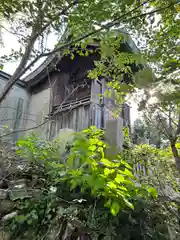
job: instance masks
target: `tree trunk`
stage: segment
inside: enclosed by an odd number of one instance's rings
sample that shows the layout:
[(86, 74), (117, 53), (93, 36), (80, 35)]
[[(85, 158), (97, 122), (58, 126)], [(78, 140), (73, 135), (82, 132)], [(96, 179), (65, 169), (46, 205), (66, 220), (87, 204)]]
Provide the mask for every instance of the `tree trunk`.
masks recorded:
[(6, 97), (8, 93), (9, 93), (13, 86), (14, 86), (21, 76), (22, 69), (23, 70), (26, 66), (28, 61), (32, 50), (34, 46), (36, 40), (39, 35), (36, 34), (35, 27), (32, 31), (31, 35), (28, 41), (27, 45), (25, 49), (25, 51), (21, 59), (20, 63), (16, 69), (13, 75), (12, 75), (7, 83), (4, 88), (0, 95), (0, 105)]
[(171, 142), (171, 149), (176, 163), (176, 167), (179, 172), (180, 170), (180, 157), (177, 149), (174, 143), (172, 144)]

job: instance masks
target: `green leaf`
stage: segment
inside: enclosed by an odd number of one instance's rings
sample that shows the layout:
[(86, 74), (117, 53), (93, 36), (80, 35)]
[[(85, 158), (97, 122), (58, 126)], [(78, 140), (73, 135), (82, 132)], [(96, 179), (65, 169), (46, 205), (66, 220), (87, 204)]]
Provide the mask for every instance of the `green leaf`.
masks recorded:
[(120, 183), (124, 182), (124, 177), (122, 175), (118, 174), (117, 173), (115, 180), (117, 183)]
[(176, 148), (180, 149), (180, 143), (176, 143)]
[(128, 189), (123, 186), (119, 186), (118, 188), (123, 191), (126, 192), (128, 192)]
[(108, 169), (110, 168), (105, 168), (104, 171), (104, 175), (107, 176), (111, 173), (112, 173), (112, 170)]
[(118, 87), (120, 87), (120, 91), (125, 93), (129, 93), (130, 89), (130, 86), (127, 84), (122, 84)]
[(134, 2), (134, 0), (126, 0), (126, 4), (128, 5), (132, 5)]
[(139, 88), (146, 88), (150, 86), (153, 82), (154, 81), (154, 77), (152, 71), (152, 69), (148, 68), (144, 68), (146, 69), (143, 69), (136, 73), (134, 78), (135, 82)]
[(109, 200), (105, 202), (104, 206), (109, 208), (110, 206), (111, 208), (111, 204), (112, 200), (110, 198)]
[(24, 223), (26, 221), (27, 217), (24, 215), (20, 215), (16, 216), (15, 220), (19, 223)]
[(123, 198), (124, 203), (130, 208), (133, 210), (134, 210), (134, 207), (132, 203), (130, 202), (125, 198)]
[(71, 55), (71, 60), (73, 60), (75, 56), (72, 52)]
[(101, 161), (105, 166), (112, 166), (112, 162), (105, 158), (102, 158)]
[(120, 204), (116, 201), (114, 201), (111, 206), (110, 210), (112, 215), (115, 216), (119, 213), (120, 209)]
[(28, 225), (31, 225), (33, 221), (31, 220), (33, 219), (30, 219), (27, 221)]
[(116, 189), (117, 186), (116, 185), (113, 181), (109, 182), (108, 181), (108, 185), (110, 189)]
[(132, 169), (132, 168), (126, 161), (122, 160), (121, 161), (121, 162), (126, 168), (131, 169)]
[(157, 198), (158, 195), (156, 189), (152, 187), (151, 187), (146, 190), (155, 198)]
[(96, 150), (96, 146), (95, 145), (91, 145), (87, 148), (91, 151), (94, 152)]
[(134, 177), (132, 173), (132, 172), (127, 169), (124, 169), (124, 172), (123, 170), (119, 170), (119, 174), (120, 173), (127, 176), (132, 177), (130, 178)]
[(102, 178), (96, 179), (98, 178), (94, 179), (93, 185), (91, 185), (93, 189), (94, 188), (95, 190), (102, 189), (103, 189), (105, 185), (105, 180)]

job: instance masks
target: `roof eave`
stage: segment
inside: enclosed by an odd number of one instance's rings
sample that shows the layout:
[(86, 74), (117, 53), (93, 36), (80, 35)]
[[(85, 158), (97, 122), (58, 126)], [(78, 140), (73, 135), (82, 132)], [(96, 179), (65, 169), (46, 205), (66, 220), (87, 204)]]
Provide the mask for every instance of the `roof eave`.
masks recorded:
[[(11, 77), (11, 75), (1, 70), (0, 71), (0, 76), (3, 80), (8, 81)], [(18, 80), (16, 83), (16, 85), (17, 85), (23, 88), (26, 88), (27, 84), (27, 83), (22, 80)]]

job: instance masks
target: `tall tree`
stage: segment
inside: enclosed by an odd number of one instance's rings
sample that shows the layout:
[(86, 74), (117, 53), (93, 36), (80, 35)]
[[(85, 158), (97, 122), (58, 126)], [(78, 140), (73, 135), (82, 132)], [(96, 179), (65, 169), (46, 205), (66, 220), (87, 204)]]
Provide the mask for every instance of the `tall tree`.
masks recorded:
[(132, 135), (133, 143), (136, 144), (144, 143), (145, 135), (146, 135), (146, 131), (144, 122), (140, 119), (139, 118), (135, 120), (133, 126), (132, 131)]
[[(161, 148), (162, 143), (164, 143), (164, 141), (168, 140), (166, 136), (163, 133), (163, 129), (160, 122), (157, 120), (158, 118), (157, 114), (154, 114), (147, 118), (145, 113), (142, 118), (142, 119), (139, 118), (134, 121), (132, 135), (133, 143), (136, 144), (143, 144), (147, 143), (155, 145), (157, 148)], [(165, 122), (166, 120), (161, 114), (161, 120)], [(159, 112), (158, 115), (160, 114)]]
[[(151, 122), (145, 118), (146, 125), (147, 137), (149, 141), (149, 144), (153, 144), (154, 145), (158, 148), (160, 148), (164, 145), (163, 144), (167, 142), (168, 140), (164, 134), (163, 135), (163, 130), (159, 121), (157, 121), (158, 117), (158, 116), (155, 115), (153, 120), (153, 118), (152, 117)], [(166, 121), (164, 117), (161, 114), (161, 117), (162, 121)], [(157, 124), (157, 128), (156, 126)]]
[(148, 106), (148, 108), (144, 109), (143, 113), (146, 121), (150, 126), (152, 126), (169, 141), (171, 148), (176, 164), (177, 169), (180, 171), (180, 156), (176, 146), (176, 144), (180, 135), (180, 106), (179, 102), (175, 101), (168, 101), (164, 102), (161, 102), (154, 104)]

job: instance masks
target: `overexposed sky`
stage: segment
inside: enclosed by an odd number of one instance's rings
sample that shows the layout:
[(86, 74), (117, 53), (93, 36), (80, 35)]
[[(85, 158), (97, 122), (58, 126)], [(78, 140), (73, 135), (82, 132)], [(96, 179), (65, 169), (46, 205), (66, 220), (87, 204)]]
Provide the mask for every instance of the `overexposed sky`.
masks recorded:
[[(4, 31), (3, 30), (3, 34), (2, 32), (4, 46), (2, 47), (1, 47), (0, 51), (0, 55), (3, 56), (3, 55), (7, 55), (11, 54), (11, 51), (12, 49), (17, 50), (19, 49), (19, 45), (16, 38), (13, 34), (8, 33)], [(12, 62), (9, 62), (4, 65), (3, 71), (8, 72), (6, 73), (12, 74), (15, 70), (18, 65), (18, 62), (14, 62), (16, 61)]]
[[(11, 54), (12, 50), (18, 51), (20, 47), (20, 45), (16, 36), (4, 30), (2, 30), (3, 41), (4, 45), (0, 50), (0, 56), (7, 55)], [(8, 73), (11, 74), (15, 71), (19, 63), (19, 61), (10, 61), (4, 64), (4, 66), (3, 71)], [(53, 50), (58, 38), (56, 35), (52, 34), (48, 37), (46, 44), (46, 47)], [(43, 59), (43, 58), (39, 60), (31, 70), (32, 71), (40, 65), (45, 59)], [(29, 74), (31, 72), (27, 72), (25, 75)]]
[(139, 114), (137, 108), (138, 110), (138, 105), (136, 103), (132, 102), (130, 104), (131, 108), (130, 109), (130, 114), (131, 124), (133, 124), (135, 120), (139, 117)]

